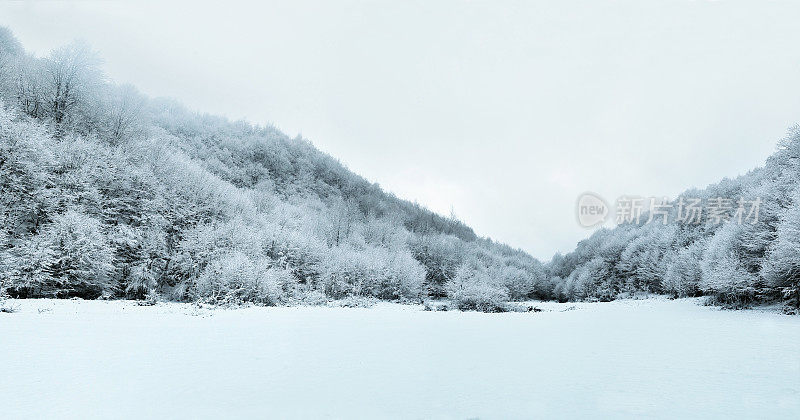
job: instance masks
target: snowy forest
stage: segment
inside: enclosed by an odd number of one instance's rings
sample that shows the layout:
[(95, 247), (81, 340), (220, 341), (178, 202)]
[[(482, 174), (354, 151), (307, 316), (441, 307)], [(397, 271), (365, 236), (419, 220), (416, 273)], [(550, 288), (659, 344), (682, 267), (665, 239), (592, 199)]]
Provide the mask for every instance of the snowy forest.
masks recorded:
[(521, 250), (479, 236), (455, 217), (445, 217), (383, 191), (301, 137), (292, 138), (273, 128), (196, 113), (171, 100), (147, 98), (131, 86), (114, 84), (103, 75), (100, 58), (84, 43), (72, 43), (39, 58), (26, 52), (10, 31), (0, 28), (0, 285), (1, 294), (17, 298), (158, 299), (228, 305), (247, 303), (263, 305), (314, 304), (338, 299), (365, 298), (413, 302), (444, 298), (458, 309), (494, 312), (508, 309), (507, 302), (531, 300), (608, 301), (645, 292), (679, 297), (707, 295), (712, 303), (738, 308), (782, 300), (788, 306), (800, 306), (800, 128), (792, 129), (764, 165), (740, 177), (683, 193), (687, 197), (761, 200), (759, 221), (686, 224), (639, 223), (599, 230), (569, 253), (543, 263)]

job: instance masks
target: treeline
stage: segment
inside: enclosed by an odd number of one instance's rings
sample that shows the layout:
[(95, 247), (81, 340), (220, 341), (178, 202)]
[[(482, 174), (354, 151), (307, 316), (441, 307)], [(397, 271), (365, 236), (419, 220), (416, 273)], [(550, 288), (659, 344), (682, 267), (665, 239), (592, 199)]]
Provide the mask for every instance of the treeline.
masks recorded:
[(292, 139), (272, 127), (260, 127), (191, 112), (171, 101), (145, 98), (131, 86), (118, 86), (105, 79), (96, 55), (85, 45), (71, 44), (39, 59), (26, 53), (7, 30), (0, 30), (0, 224), (0, 288), (14, 297), (153, 298), (200, 301), (220, 304), (250, 302), (273, 305), (320, 301), (357, 296), (416, 301), (430, 297), (452, 297), (460, 308), (499, 310), (508, 299), (527, 299), (547, 292), (538, 288), (545, 272), (541, 264), (524, 252), (477, 237), (470, 227), (383, 192), (301, 138)]

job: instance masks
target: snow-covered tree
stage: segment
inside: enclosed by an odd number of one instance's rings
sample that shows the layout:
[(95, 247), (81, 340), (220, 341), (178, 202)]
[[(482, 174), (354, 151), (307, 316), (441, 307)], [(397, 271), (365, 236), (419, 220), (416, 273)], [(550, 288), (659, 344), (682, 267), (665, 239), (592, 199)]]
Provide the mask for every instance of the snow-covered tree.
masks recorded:
[(663, 291), (677, 297), (682, 297), (695, 296), (700, 292), (699, 287), (702, 276), (702, 270), (700, 264), (706, 245), (705, 241), (699, 240), (686, 247), (682, 248), (669, 259), (662, 287)]
[(58, 293), (64, 295), (75, 295), (89, 297), (109, 295), (115, 291), (115, 286), (111, 280), (114, 269), (114, 252), (104, 233), (101, 223), (96, 219), (74, 210), (70, 210), (65, 214), (54, 217), (53, 222), (45, 226), (41, 234), (41, 240), (47, 250), (48, 254), (53, 256), (54, 262), (48, 266), (50, 273), (61, 288)]
[(36, 235), (32, 237), (26, 237), (16, 241), (16, 246), (0, 251), (0, 282), (6, 290), (11, 290), (15, 296), (25, 297), (56, 296), (59, 291), (63, 290), (64, 284), (53, 275), (53, 270), (57, 263), (57, 256), (44, 235)]
[(721, 303), (738, 307), (749, 305), (757, 301), (765, 292), (764, 283), (759, 276), (747, 262), (742, 240), (743, 234), (747, 228), (743, 225), (729, 222), (719, 229), (709, 241), (701, 262), (702, 278), (700, 284), (701, 290), (711, 295)]
[(97, 100), (93, 97), (102, 83), (102, 76), (99, 69), (100, 59), (86, 44), (76, 42), (66, 46), (58, 48), (52, 52), (45, 63), (45, 79), (46, 83), (45, 100), (48, 114), (61, 130), (64, 124), (74, 125), (79, 123), (81, 118), (86, 118), (86, 115), (78, 115), (78, 110), (89, 112), (89, 104)]
[(777, 229), (777, 238), (771, 245), (761, 272), (770, 285), (779, 289), (783, 296), (791, 300), (794, 305), (800, 307), (800, 192), (794, 194), (794, 204), (787, 208), (781, 217), (781, 221)]

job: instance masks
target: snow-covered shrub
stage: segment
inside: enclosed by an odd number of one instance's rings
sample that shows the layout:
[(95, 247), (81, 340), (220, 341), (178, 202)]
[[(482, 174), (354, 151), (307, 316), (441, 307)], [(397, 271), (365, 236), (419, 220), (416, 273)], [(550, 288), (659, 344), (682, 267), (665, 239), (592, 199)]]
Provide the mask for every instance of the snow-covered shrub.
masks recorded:
[(384, 299), (408, 299), (415, 300), (422, 297), (425, 274), (424, 268), (405, 250), (374, 247), (369, 247), (364, 251), (371, 253), (368, 258), (380, 264), (375, 271), (371, 275), (371, 280), (362, 285), (363, 289), (368, 295)]
[(247, 302), (266, 305), (274, 305), (284, 302), (287, 297), (296, 285), (291, 273), (283, 269), (271, 267), (270, 261), (263, 259), (254, 261), (242, 252), (232, 252), (212, 261), (205, 269), (197, 279), (193, 290), (194, 298), (213, 304), (239, 304)]
[(492, 265), (487, 268), (488, 275), (495, 279), (508, 290), (510, 300), (523, 300), (531, 298), (535, 293), (537, 285), (542, 281), (544, 276), (539, 266), (521, 268), (521, 264), (508, 258), (502, 258), (495, 261)]
[(369, 308), (374, 306), (378, 301), (375, 297), (361, 296), (349, 296), (342, 299), (333, 301), (329, 303), (330, 306), (348, 308)]
[(318, 267), (320, 287), (328, 297), (338, 299), (353, 295), (358, 296), (371, 296), (383, 299), (417, 299), (421, 297), (425, 271), (407, 252), (369, 246), (364, 249), (357, 249), (347, 246), (330, 248), (328, 256), (319, 263)]
[(250, 220), (236, 218), (227, 222), (202, 224), (186, 231), (170, 274), (175, 284), (190, 284), (203, 273), (211, 262), (226, 259), (232, 254), (242, 254), (254, 262), (261, 261), (271, 267), (280, 268), (293, 276), (300, 283), (308, 284), (316, 275), (317, 262), (325, 255), (325, 247), (316, 237), (306, 235), (291, 229), (286, 229), (264, 218)]
[(465, 263), (458, 271), (454, 279), (446, 284), (447, 296), (454, 302), (455, 306), (462, 310), (476, 310), (484, 312), (504, 312), (509, 298), (507, 289), (490, 276), (485, 268)]
[(161, 296), (154, 291), (149, 291), (144, 295), (143, 299), (136, 301), (139, 306), (156, 306), (161, 299)]
[(327, 304), (328, 300), (324, 293), (315, 289), (302, 292), (299, 297), (300, 297), (299, 303), (306, 305), (317, 306)]
[(7, 286), (5, 282), (0, 278), (0, 312), (5, 312), (7, 313), (12, 312), (13, 308), (9, 305), (7, 305), (7, 302), (10, 297), (7, 290)]
[(0, 290), (0, 313), (13, 313), (19, 311), (19, 306), (15, 305), (9, 304), (8, 300), (10, 296), (9, 296), (7, 292), (3, 290)]

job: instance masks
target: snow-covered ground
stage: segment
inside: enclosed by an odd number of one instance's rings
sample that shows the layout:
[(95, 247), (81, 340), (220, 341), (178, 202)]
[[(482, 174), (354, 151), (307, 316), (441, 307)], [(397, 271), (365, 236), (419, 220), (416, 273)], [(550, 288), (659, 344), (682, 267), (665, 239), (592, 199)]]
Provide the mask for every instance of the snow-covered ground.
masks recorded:
[(175, 303), (143, 308), (127, 301), (17, 300), (18, 313), (0, 313), (0, 415), (4, 418), (128, 418), (132, 417), (209, 418), (253, 417), (262, 418), (610, 418), (800, 418), (800, 318), (767, 311), (727, 311), (699, 305), (697, 300), (654, 299), (588, 304), (537, 303), (544, 312), (494, 314), (421, 311), (421, 307), (383, 304), (367, 309), (309, 307), (212, 310)]

